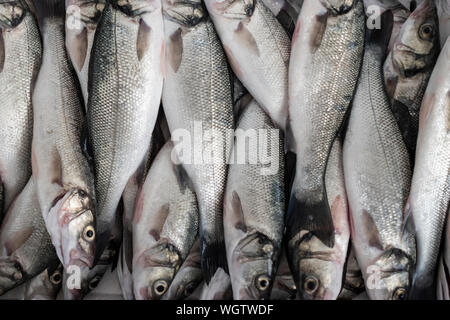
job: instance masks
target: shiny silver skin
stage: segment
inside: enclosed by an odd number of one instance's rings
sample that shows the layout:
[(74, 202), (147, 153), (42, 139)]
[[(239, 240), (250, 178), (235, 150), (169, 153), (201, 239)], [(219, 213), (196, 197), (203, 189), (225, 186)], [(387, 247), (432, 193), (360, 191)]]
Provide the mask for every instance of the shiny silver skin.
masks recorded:
[(135, 298), (139, 300), (159, 300), (166, 292), (179, 268), (188, 255), (197, 235), (198, 229), (198, 210), (196, 197), (181, 165), (175, 166), (172, 161), (173, 143), (169, 141), (158, 154), (148, 174), (137, 200), (135, 212), (133, 219), (133, 258), (132, 265), (133, 289)]
[(369, 36), (366, 45), (363, 65), (354, 100), (344, 144), (344, 166), (345, 182), (350, 210), (352, 244), (365, 281), (368, 296), (372, 299), (382, 299), (403, 300), (408, 297), (415, 260), (415, 240), (412, 233), (404, 230), (403, 225), (404, 206), (408, 197), (411, 180), (411, 172), (408, 152), (404, 143), (398, 126), (390, 108), (390, 103), (384, 87), (382, 68), (388, 41), (379, 35), (391, 35), (386, 21), (383, 18), (381, 30), (376, 30)]
[[(290, 241), (305, 231), (309, 231), (330, 248), (334, 245), (335, 232), (325, 184), (325, 175), (328, 158), (334, 141), (342, 125), (353, 97), (363, 52), (365, 20), (363, 5), (361, 1), (325, 1), (305, 0), (293, 35), (291, 56), (289, 68), (289, 115), (286, 138), (289, 148), (297, 154), (296, 171), (288, 206), (286, 240)], [(326, 2), (326, 8), (321, 2)], [(288, 260), (292, 257), (288, 253)]]
[(291, 268), (298, 290), (300, 299), (335, 300), (338, 296), (341, 290), (345, 263), (350, 235), (349, 214), (344, 178), (342, 158), (342, 145), (339, 137), (334, 142), (330, 154), (327, 165), (325, 177), (325, 184), (327, 192), (327, 197), (333, 221), (333, 225), (335, 230), (335, 237), (334, 246), (330, 248), (312, 233), (304, 230), (287, 242), (288, 257), (291, 264)]
[(0, 122), (0, 219), (11, 203), (22, 190), (31, 176), (31, 149), (33, 126), (33, 114), (31, 98), (34, 85), (41, 61), (42, 47), (37, 23), (24, 1), (0, 1), (0, 111), (1, 115)]
[[(227, 162), (230, 154), (232, 142), (232, 131), (234, 127), (232, 84), (226, 57), (213, 25), (200, 0), (190, 1), (175, 1), (163, 0), (164, 22), (166, 50), (166, 74), (162, 102), (173, 141), (178, 139), (179, 134), (189, 136), (191, 141), (181, 140), (175, 143), (177, 156), (191, 180), (198, 200), (200, 216), (200, 241), (204, 279), (208, 282), (219, 266), (226, 268), (225, 248), (223, 234), (223, 201), (227, 172)], [(184, 160), (182, 149), (185, 149)], [(213, 129), (212, 138), (207, 134), (211, 134)]]
[(187, 298), (191, 296), (196, 290), (199, 286), (203, 279), (201, 266), (200, 244), (198, 238), (192, 247), (190, 252), (178, 271), (175, 276), (167, 291), (162, 298), (162, 300), (182, 300)]
[(17, 197), (7, 212), (0, 231), (0, 295), (39, 274), (51, 264), (57, 265), (58, 259), (43, 220), (35, 190), (35, 185), (31, 177), (23, 190)]
[(134, 0), (130, 1), (116, 0), (107, 2), (98, 24), (90, 59), (88, 94), (88, 109), (87, 114), (90, 143), (94, 157), (96, 178), (95, 185), (97, 200), (98, 257), (107, 246), (115, 220), (117, 207), (125, 187), (130, 178), (134, 174), (146, 155), (159, 109), (163, 78), (164, 36), (160, 0)]
[(288, 103), (288, 67), (290, 51), (290, 43), (289, 36), (272, 13), (261, 0), (235, 0), (231, 1), (205, 0), (204, 2), (222, 43), (229, 62), (234, 72), (253, 97), (279, 127), (284, 131), (286, 123)]
[[(281, 251), (281, 244), (284, 227), (285, 200), (284, 177), (284, 142), (280, 131), (254, 99), (247, 106), (243, 107), (236, 129), (236, 137), (232, 155), (236, 154), (236, 159), (230, 164), (224, 203), (224, 221), (225, 239), (229, 271), (233, 289), (234, 300), (250, 300), (268, 299), (276, 272)], [(270, 161), (276, 162), (268, 165), (261, 161), (263, 151)], [(250, 138), (249, 147), (242, 150), (246, 136)], [(263, 144), (270, 146), (270, 152), (261, 148)], [(245, 153), (244, 161), (240, 161), (241, 153)], [(275, 166), (274, 170), (266, 171), (269, 166)], [(258, 156), (257, 162), (250, 157), (254, 155)]]
[(87, 107), (88, 101), (88, 74), (90, 57), (96, 29), (106, 2), (106, 0), (65, 0), (66, 6), (66, 11), (65, 40), (67, 52), (78, 78), (82, 92), (85, 107)]
[(407, 220), (406, 224), (409, 229), (415, 230), (417, 241), (417, 262), (414, 277), (413, 298), (433, 298), (435, 293), (434, 287), (435, 283), (435, 271), (442, 235), (450, 201), (450, 80), (449, 76), (450, 70), (450, 40), (448, 39), (440, 54), (424, 96), (420, 113), (419, 130), (416, 153), (416, 164), (414, 168), (411, 191), (406, 209)]
[(420, 107), (422, 102), (422, 99), (438, 55), (440, 44), (439, 46), (438, 18), (435, 5), (432, 0), (425, 0), (413, 11), (402, 27), (384, 64), (384, 72), (387, 92), (391, 100), (391, 107), (398, 123), (412, 160), (414, 158), (418, 128)]
[(61, 289), (63, 276), (62, 277), (63, 268), (61, 264), (56, 268), (46, 269), (25, 284), (24, 300), (56, 300), (57, 295), (60, 289)]

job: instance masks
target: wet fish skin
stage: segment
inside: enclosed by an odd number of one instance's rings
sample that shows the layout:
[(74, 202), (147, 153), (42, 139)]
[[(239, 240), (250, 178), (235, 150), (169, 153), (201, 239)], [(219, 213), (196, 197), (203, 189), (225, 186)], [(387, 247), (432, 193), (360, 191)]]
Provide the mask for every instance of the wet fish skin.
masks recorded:
[(290, 51), (290, 43), (288, 35), (272, 13), (261, 0), (238, 0), (223, 2), (216, 0), (206, 0), (205, 4), (222, 43), (233, 71), (255, 99), (264, 109), (279, 127), (284, 130), (287, 116), (288, 98), (288, 67)]
[(63, 275), (62, 277), (63, 268), (61, 264), (55, 268), (48, 268), (32, 279), (26, 283), (24, 294), (24, 300), (56, 300), (57, 294), (61, 288)]
[(91, 267), (94, 259), (96, 234), (94, 201), (95, 201), (93, 173), (82, 151), (80, 141), (82, 129), (85, 124), (84, 115), (73, 72), (66, 53), (64, 36), (65, 14), (64, 1), (46, 0), (34, 3), (43, 42), (43, 52), (42, 63), (33, 93), (33, 119), (32, 166), (33, 176), (44, 221), (59, 258), (65, 269), (70, 266)]
[(0, 4), (0, 88), (0, 111), (1, 115), (0, 120), (0, 170), (0, 220), (12, 202), (25, 186), (31, 175), (31, 147), (33, 127), (33, 115), (31, 98), (34, 85), (41, 61), (42, 51), (41, 41), (37, 24), (27, 5), (20, 1), (9, 1)]
[(391, 107), (401, 130), (413, 164), (415, 152), (419, 119), (420, 105), (438, 54), (440, 45), (439, 46), (438, 18), (435, 5), (432, 1), (427, 0), (422, 2), (406, 21), (403, 25), (397, 38), (394, 42), (393, 47), (388, 56), (384, 65), (385, 80), (388, 94), (391, 100)]
[(193, 294), (199, 286), (203, 279), (201, 266), (200, 244), (198, 238), (194, 243), (189, 254), (185, 260), (176, 274), (169, 288), (162, 298), (162, 300), (183, 300), (187, 298)]
[(196, 197), (181, 166), (175, 166), (172, 162), (173, 143), (169, 141), (158, 154), (151, 168), (138, 197), (135, 213), (133, 219), (133, 260), (132, 265), (133, 289), (135, 298), (139, 300), (159, 300), (166, 292), (179, 268), (188, 255), (191, 248), (194, 243), (198, 230), (198, 210)]
[(341, 291), (344, 268), (350, 235), (350, 229), (348, 215), (348, 209), (347, 196), (345, 188), (342, 158), (342, 145), (339, 137), (333, 144), (328, 161), (325, 176), (325, 182), (327, 193), (327, 197), (333, 221), (333, 225), (335, 230), (335, 242), (332, 248), (327, 247), (324, 243), (310, 232), (303, 230), (297, 236), (292, 238), (287, 244), (288, 257), (297, 286), (300, 298), (308, 300), (312, 299), (319, 300), (335, 300)]
[[(187, 147), (191, 155), (190, 159), (182, 159), (180, 149), (184, 148), (178, 140), (176, 153), (193, 184), (197, 197), (200, 215), (200, 242), (202, 258), (202, 269), (205, 281), (209, 281), (219, 266), (226, 269), (226, 258), (223, 234), (223, 199), (227, 174), (227, 162), (230, 154), (232, 142), (232, 131), (234, 127), (232, 85), (225, 54), (212, 23), (200, 1), (183, 1), (174, 3), (164, 0), (163, 4), (166, 51), (166, 74), (162, 102), (172, 138), (181, 133), (189, 134), (192, 144)], [(200, 143), (198, 131), (201, 131), (202, 137), (213, 130), (214, 135), (210, 142)], [(203, 158), (203, 154), (212, 154), (211, 159)], [(201, 124), (201, 129), (193, 129)]]
[(422, 299), (434, 298), (435, 292), (435, 270), (450, 200), (450, 80), (448, 76), (450, 69), (450, 40), (448, 39), (441, 52), (429, 82), (424, 96), (420, 113), (419, 130), (416, 153), (416, 164), (414, 168), (411, 191), (406, 209), (406, 228), (415, 231), (417, 242), (417, 260), (411, 297)]
[(35, 190), (35, 185), (31, 177), (23, 190), (17, 197), (7, 212), (0, 231), (0, 295), (39, 274), (50, 265), (57, 265), (58, 259), (43, 220)]
[(95, 187), (98, 206), (97, 225), (98, 231), (97, 244), (98, 256), (108, 244), (118, 205), (126, 184), (143, 160), (150, 144), (151, 135), (157, 118), (161, 95), (163, 78), (163, 67), (162, 63), (164, 43), (162, 17), (160, 2), (155, 0), (133, 0), (126, 3), (122, 1), (110, 1), (106, 5), (96, 31), (89, 66), (88, 102), (87, 123), (95, 165), (96, 180)]
[(88, 74), (90, 57), (96, 29), (106, 2), (106, 0), (65, 0), (66, 6), (66, 11), (65, 40), (67, 52), (78, 78), (82, 92), (85, 107), (87, 107), (88, 101)]
[(411, 172), (408, 153), (397, 124), (391, 111), (388, 97), (385, 92), (382, 73), (382, 66), (388, 41), (386, 37), (390, 36), (389, 23), (389, 15), (383, 15), (382, 20), (382, 29), (374, 31), (368, 36), (361, 73), (354, 100), (344, 145), (344, 172), (350, 210), (352, 244), (365, 281), (368, 296), (372, 299), (404, 300), (408, 297), (415, 258), (415, 240), (413, 234), (404, 230), (403, 225), (404, 205), (408, 197), (411, 180)]
[(286, 138), (291, 149), (297, 154), (296, 171), (288, 208), (286, 241), (296, 238), (303, 229), (309, 231), (321, 240), (327, 247), (334, 247), (334, 227), (327, 197), (324, 177), (329, 154), (334, 140), (343, 123), (353, 97), (360, 68), (364, 43), (365, 18), (362, 1), (332, 1), (327, 4), (328, 11), (319, 1), (305, 0), (297, 24), (297, 28), (293, 35), (291, 56), (289, 68), (289, 115)]

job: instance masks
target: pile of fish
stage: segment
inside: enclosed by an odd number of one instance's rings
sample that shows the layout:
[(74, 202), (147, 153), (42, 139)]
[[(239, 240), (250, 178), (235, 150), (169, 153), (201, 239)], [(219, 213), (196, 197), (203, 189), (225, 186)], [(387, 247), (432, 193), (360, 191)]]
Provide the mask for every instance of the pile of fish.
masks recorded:
[(0, 295), (6, 299), (450, 299), (450, 225), (447, 221), (450, 198), (450, 8), (449, 0), (396, 1), (367, 0), (0, 0)]

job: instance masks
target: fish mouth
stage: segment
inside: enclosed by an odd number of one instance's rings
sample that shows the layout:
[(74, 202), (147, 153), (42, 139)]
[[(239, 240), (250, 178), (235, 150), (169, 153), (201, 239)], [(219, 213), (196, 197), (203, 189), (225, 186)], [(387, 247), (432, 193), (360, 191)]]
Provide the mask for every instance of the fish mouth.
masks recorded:
[(14, 28), (19, 25), (22, 21), (26, 13), (26, 8), (20, 1), (14, 0), (16, 1), (4, 1), (0, 2), (0, 27), (5, 29)]

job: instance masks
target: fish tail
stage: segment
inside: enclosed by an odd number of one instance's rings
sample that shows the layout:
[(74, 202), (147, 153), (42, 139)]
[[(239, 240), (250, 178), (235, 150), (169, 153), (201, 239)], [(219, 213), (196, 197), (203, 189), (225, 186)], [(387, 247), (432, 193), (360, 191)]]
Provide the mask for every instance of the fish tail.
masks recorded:
[(36, 12), (37, 17), (40, 22), (41, 22), (47, 19), (56, 17), (60, 18), (64, 18), (65, 16), (65, 1), (57, 0), (41, 0), (37, 1), (34, 1), (34, 5)]
[(306, 230), (311, 232), (326, 245), (330, 248), (334, 246), (334, 227), (328, 200), (325, 192), (323, 193), (322, 200), (318, 202), (301, 201), (295, 196), (295, 192), (292, 192), (288, 207), (286, 227), (287, 227), (286, 232), (287, 240), (291, 239), (295, 236), (302, 230)]
[(226, 257), (225, 244), (223, 240), (208, 241), (207, 239), (211, 237), (205, 237), (205, 235), (201, 233), (200, 237), (201, 255), (201, 267), (204, 279), (207, 284), (208, 284), (218, 268), (222, 268), (226, 272), (228, 273), (228, 267)]

